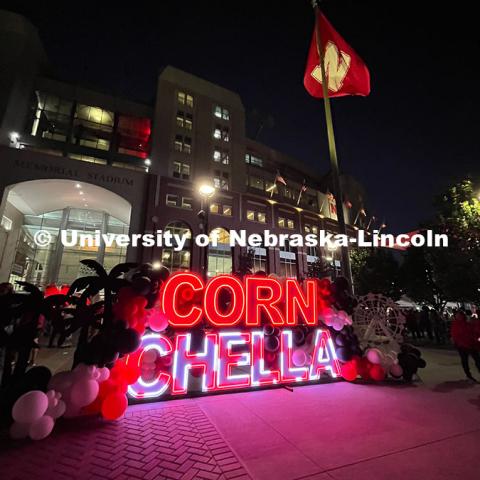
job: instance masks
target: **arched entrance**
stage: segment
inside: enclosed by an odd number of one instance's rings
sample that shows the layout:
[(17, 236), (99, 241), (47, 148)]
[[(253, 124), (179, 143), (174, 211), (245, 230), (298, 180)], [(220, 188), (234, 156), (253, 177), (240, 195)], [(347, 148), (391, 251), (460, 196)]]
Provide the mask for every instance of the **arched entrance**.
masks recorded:
[[(60, 231), (65, 230), (69, 238), (74, 230), (84, 233), (128, 233), (129, 229), (131, 209), (130, 203), (115, 193), (101, 187), (87, 183), (58, 179), (43, 179), (23, 182), (10, 186), (6, 191), (2, 205), (2, 227), (0, 231), (0, 281), (27, 281), (43, 287), (48, 284), (69, 284), (76, 278), (86, 273), (79, 261), (86, 258), (98, 260), (108, 270), (116, 264), (126, 259), (126, 247), (119, 248), (115, 243), (110, 247), (103, 246), (63, 246), (60, 240)], [(38, 236), (39, 231), (46, 232), (50, 241), (43, 245)]]

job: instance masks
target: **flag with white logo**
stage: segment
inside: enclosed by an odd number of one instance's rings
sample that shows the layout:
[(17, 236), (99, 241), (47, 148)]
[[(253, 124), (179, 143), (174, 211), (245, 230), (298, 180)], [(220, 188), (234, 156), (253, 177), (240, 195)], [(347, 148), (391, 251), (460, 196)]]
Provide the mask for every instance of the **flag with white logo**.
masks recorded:
[(326, 78), (328, 82), (328, 93), (330, 97), (337, 97), (351, 95), (367, 96), (370, 92), (370, 76), (368, 68), (363, 61), (356, 53), (336, 31), (323, 14), (319, 12), (317, 23), (310, 46), (304, 78), (304, 85), (309, 94), (317, 98), (323, 98), (322, 83), (322, 77), (320, 63), (319, 48), (317, 42), (317, 32), (322, 46)]

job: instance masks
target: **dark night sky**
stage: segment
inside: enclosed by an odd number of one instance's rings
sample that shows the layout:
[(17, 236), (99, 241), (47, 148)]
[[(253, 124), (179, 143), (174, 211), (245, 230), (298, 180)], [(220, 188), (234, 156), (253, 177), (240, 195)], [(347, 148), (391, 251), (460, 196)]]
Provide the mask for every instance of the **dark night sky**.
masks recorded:
[[(274, 127), (264, 132), (259, 140), (303, 160), (321, 173), (328, 171), (327, 143), (321, 102), (308, 96), (302, 82), (306, 55), (313, 27), (313, 13), (308, 0), (222, 2), (221, 1), (183, 1), (129, 2), (129, 8), (108, 2), (63, 2), (16, 2), (3, 7), (25, 15), (38, 27), (55, 72), (63, 78), (98, 87), (113, 93), (150, 102), (154, 98), (156, 75), (161, 67), (170, 64), (238, 92), (248, 112), (255, 108), (274, 117)], [(370, 212), (386, 220), (392, 232), (409, 230), (432, 214), (432, 198), (450, 183), (468, 174), (478, 179), (480, 173), (479, 150), (479, 39), (477, 21), (471, 2), (457, 1), (454, 8), (445, 9), (442, 2), (351, 0), (325, 0), (324, 10), (330, 21), (366, 62), (371, 72), (372, 92), (368, 98), (349, 97), (332, 100), (341, 169), (357, 177), (367, 188)]]

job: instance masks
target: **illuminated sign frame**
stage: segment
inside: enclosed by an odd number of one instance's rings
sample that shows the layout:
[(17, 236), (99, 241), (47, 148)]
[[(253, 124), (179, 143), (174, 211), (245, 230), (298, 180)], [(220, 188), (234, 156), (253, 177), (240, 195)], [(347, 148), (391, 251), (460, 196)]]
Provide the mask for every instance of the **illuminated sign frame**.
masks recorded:
[[(137, 352), (127, 357), (126, 362), (133, 363), (142, 368), (145, 353), (153, 350), (156, 363), (151, 367), (154, 371), (147, 380), (141, 375), (137, 382), (128, 387), (128, 395), (136, 399), (153, 399), (168, 395), (177, 396), (193, 393), (189, 388), (193, 375), (201, 379), (201, 389), (203, 393), (243, 389), (293, 383), (302, 383), (318, 381), (322, 373), (327, 372), (334, 378), (341, 375), (341, 370), (329, 329), (318, 325), (319, 283), (313, 279), (304, 280), (303, 286), (293, 279), (279, 280), (264, 276), (247, 276), (243, 281), (231, 275), (220, 275), (212, 278), (206, 284), (199, 275), (189, 272), (172, 274), (163, 286), (160, 296), (161, 312), (168, 318), (169, 326), (178, 331), (170, 337), (162, 333), (149, 333), (143, 336), (141, 346)], [(311, 332), (305, 345), (295, 349), (293, 327), (304, 324)], [(192, 350), (192, 330), (206, 326), (200, 347)], [(266, 343), (271, 336), (275, 336), (275, 348), (266, 349)], [(301, 349), (304, 362), (295, 361), (295, 351)], [(223, 291), (228, 292), (228, 302), (221, 301)], [(266, 332), (261, 329), (262, 325), (270, 325)]]

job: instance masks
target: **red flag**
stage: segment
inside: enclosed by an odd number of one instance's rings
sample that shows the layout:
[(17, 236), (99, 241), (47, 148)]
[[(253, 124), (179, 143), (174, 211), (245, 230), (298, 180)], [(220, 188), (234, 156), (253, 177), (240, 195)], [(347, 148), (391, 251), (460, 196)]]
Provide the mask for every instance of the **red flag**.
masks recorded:
[(336, 31), (323, 14), (319, 12), (317, 16), (316, 25), (312, 38), (304, 78), (304, 85), (309, 94), (317, 98), (323, 98), (320, 63), (317, 45), (317, 34), (316, 30), (318, 27), (323, 53), (326, 77), (328, 80), (328, 89), (329, 97), (337, 97), (349, 95), (367, 96), (370, 92), (370, 75), (367, 67), (363, 61), (356, 53)]

